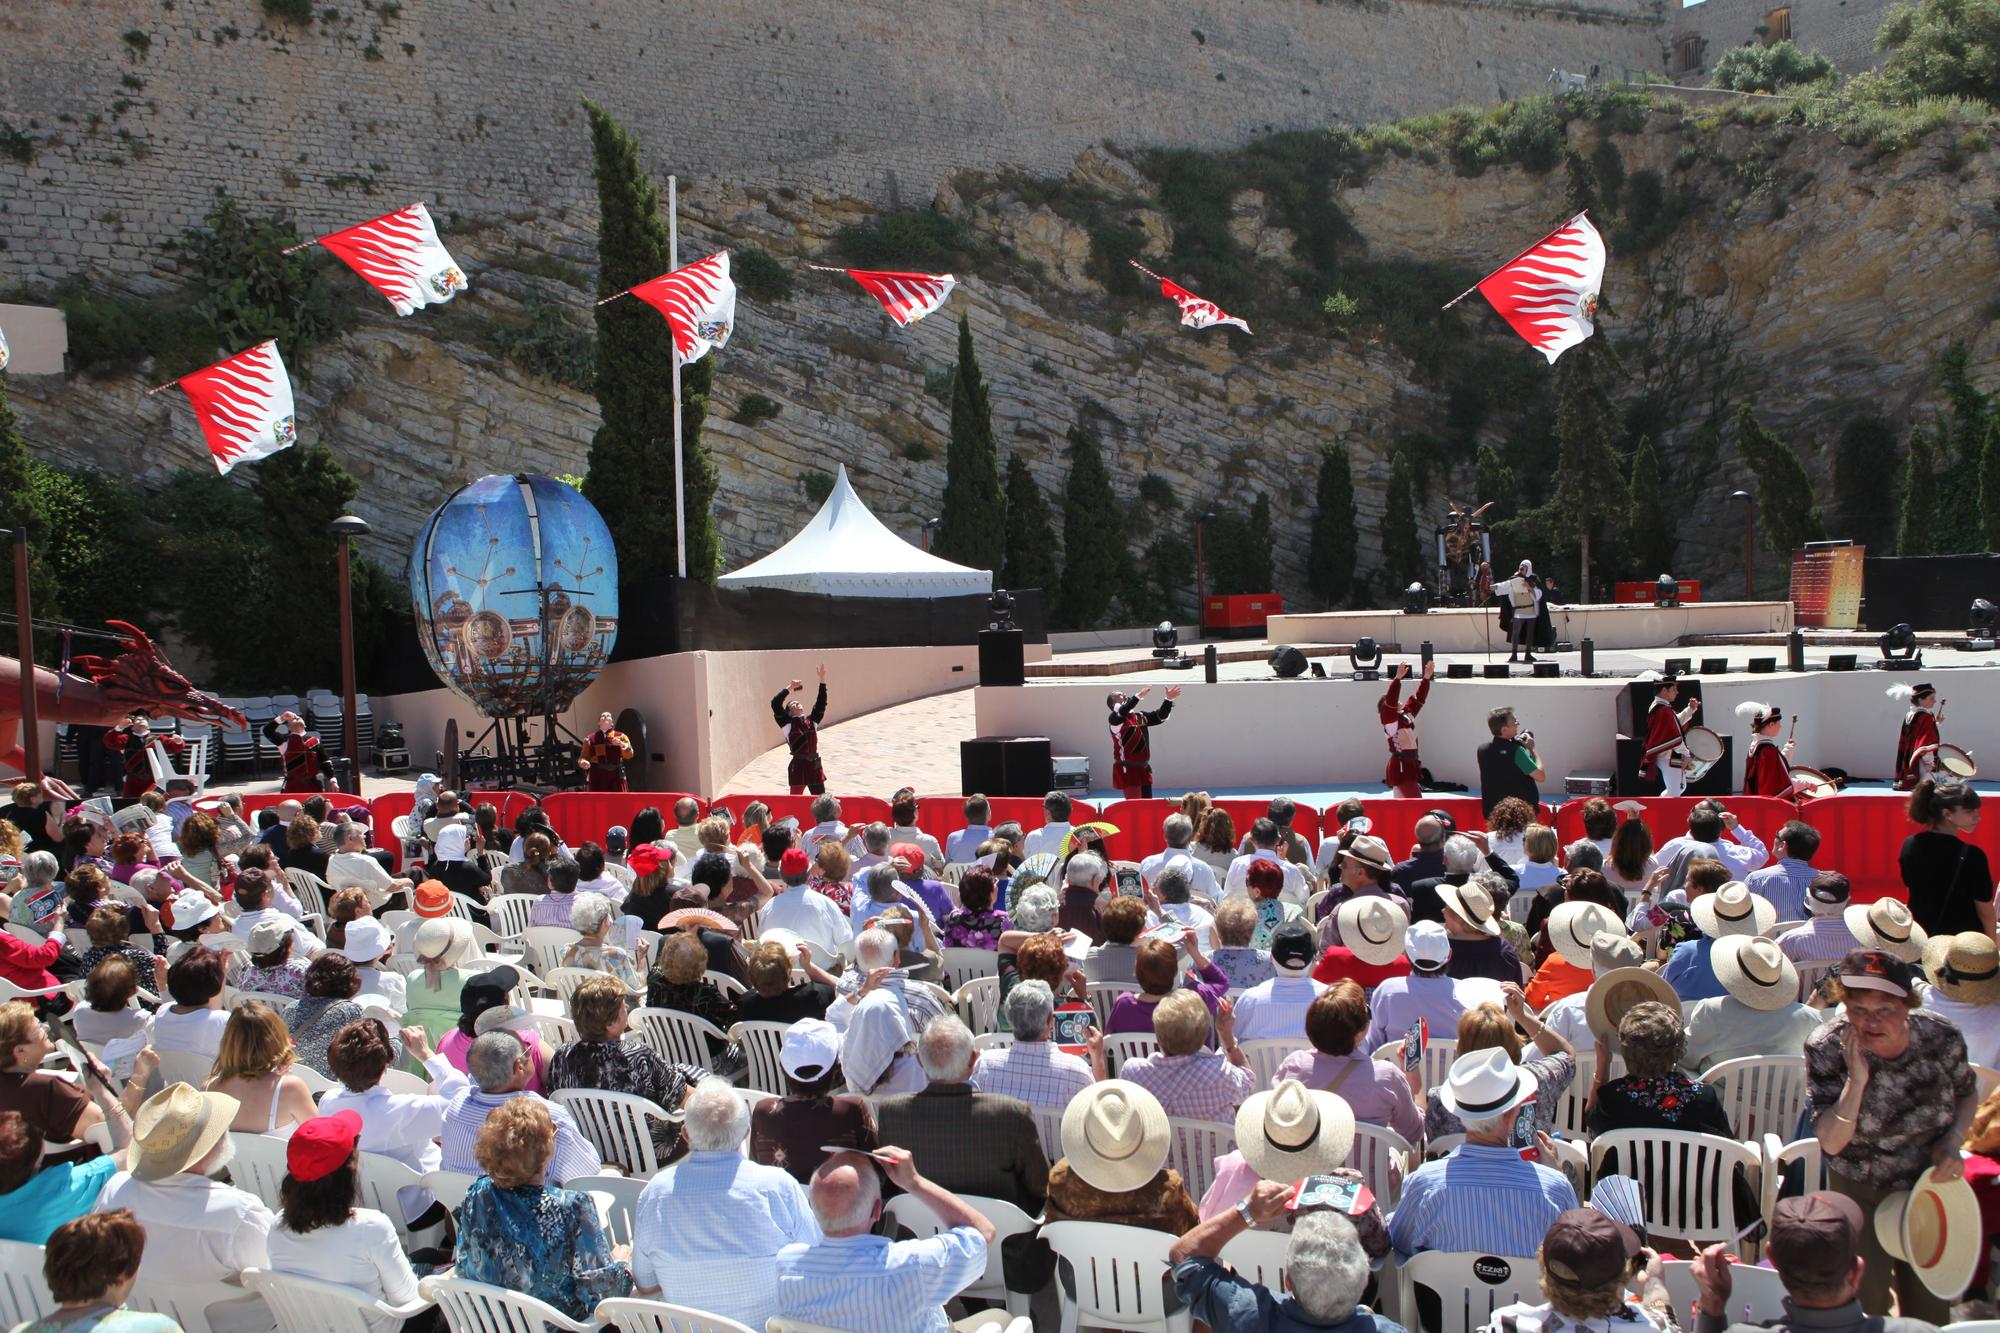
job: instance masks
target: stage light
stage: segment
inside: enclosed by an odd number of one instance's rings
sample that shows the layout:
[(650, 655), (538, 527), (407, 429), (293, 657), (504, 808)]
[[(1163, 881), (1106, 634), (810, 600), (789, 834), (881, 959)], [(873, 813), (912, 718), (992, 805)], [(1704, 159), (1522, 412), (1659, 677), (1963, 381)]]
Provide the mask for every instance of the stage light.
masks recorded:
[(1508, 664), (1504, 663), (1485, 663), (1483, 669), (1484, 677), (1490, 679), (1509, 679), (1512, 673)]
[(1825, 667), (1830, 671), (1852, 671), (1858, 669), (1858, 655), (1850, 653), (1844, 654), (1829, 654)]
[(1379, 680), (1382, 656), (1379, 644), (1370, 636), (1361, 636), (1349, 651), (1350, 662), (1354, 679), (1364, 681)]
[(1915, 632), (1908, 623), (1898, 623), (1879, 637), (1878, 644), (1882, 655), (1877, 664), (1878, 670), (1918, 670), (1923, 666)]
[(1664, 663), (1663, 670), (1665, 674), (1670, 676), (1692, 674), (1692, 658), (1667, 658)]
[(989, 628), (1007, 630), (1015, 628), (1011, 620), (1013, 601), (1007, 590), (998, 588), (989, 598), (989, 612), (992, 618)]
[(1551, 661), (1538, 661), (1533, 664), (1532, 677), (1539, 679), (1561, 678), (1561, 669), (1558, 663)]
[(1178, 646), (1178, 631), (1171, 621), (1163, 621), (1152, 630), (1153, 647), (1151, 656), (1165, 665), (1178, 668), (1191, 665), (1191, 660), (1181, 657)]
[(1967, 648), (1990, 649), (1996, 647), (1996, 618), (2000, 616), (2000, 609), (1986, 598), (1975, 598), (1972, 602), (1968, 613)]
[(1726, 674), (1729, 670), (1729, 663), (1727, 657), (1716, 657), (1712, 658), (1702, 658), (1700, 668), (1700, 675), (1715, 675)]
[(1429, 607), (1429, 592), (1421, 582), (1414, 581), (1404, 590), (1403, 609), (1404, 614), (1416, 615), (1427, 614)]
[(1752, 674), (1771, 674), (1776, 672), (1778, 660), (1774, 657), (1752, 657), (1747, 664), (1747, 671)]
[(1470, 679), (1474, 676), (1473, 664), (1466, 662), (1453, 662), (1446, 665), (1446, 676), (1450, 679)]
[(1680, 600), (1680, 589), (1678, 580), (1670, 574), (1662, 573), (1655, 582), (1655, 605), (1659, 608), (1667, 608), (1678, 607)]

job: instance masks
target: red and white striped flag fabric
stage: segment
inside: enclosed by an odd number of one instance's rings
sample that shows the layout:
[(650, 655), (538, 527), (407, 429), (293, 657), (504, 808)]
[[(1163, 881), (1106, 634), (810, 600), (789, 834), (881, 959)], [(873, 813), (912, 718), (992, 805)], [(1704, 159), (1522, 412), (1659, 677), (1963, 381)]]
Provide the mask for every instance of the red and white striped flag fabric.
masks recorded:
[(846, 269), (809, 265), (815, 271), (845, 273), (875, 298), (898, 325), (906, 327), (942, 306), (957, 283), (955, 275)]
[(1605, 243), (1585, 214), (1581, 213), (1481, 281), (1477, 288), (1511, 327), (1553, 365), (1562, 352), (1592, 335), (1606, 259)]
[(1155, 273), (1134, 261), (1128, 261), (1141, 272), (1159, 282), (1162, 294), (1175, 301), (1181, 312), (1181, 322), (1183, 326), (1201, 329), (1220, 324), (1236, 326), (1246, 333), (1252, 332), (1244, 319), (1228, 315), (1212, 302), (1197, 296), (1173, 281)]
[(629, 289), (630, 294), (659, 309), (669, 323), (679, 364), (685, 365), (700, 360), (710, 349), (726, 346), (735, 320), (736, 287), (730, 275), (729, 253), (726, 249)]
[(219, 473), (226, 474), (238, 463), (265, 457), (294, 444), (297, 438), (292, 387), (275, 341), (266, 341), (223, 361), (180, 378), (176, 383), (186, 392), (192, 404)]
[(0, 370), (4, 370), (11, 359), (9, 349), (4, 335), (4, 331), (0, 331)]
[(389, 300), (399, 316), (407, 316), (420, 307), (446, 302), (469, 285), (465, 275), (441, 243), (425, 204), (417, 203), (358, 225), (318, 238), (318, 243), (332, 251)]

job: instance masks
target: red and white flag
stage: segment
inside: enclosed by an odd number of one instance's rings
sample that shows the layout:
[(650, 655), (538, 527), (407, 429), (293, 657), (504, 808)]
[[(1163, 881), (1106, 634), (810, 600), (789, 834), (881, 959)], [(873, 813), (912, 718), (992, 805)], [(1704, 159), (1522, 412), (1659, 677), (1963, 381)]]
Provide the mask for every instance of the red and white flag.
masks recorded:
[(628, 289), (630, 294), (659, 309), (669, 323), (679, 364), (685, 365), (697, 361), (712, 348), (725, 347), (734, 325), (736, 288), (730, 275), (729, 251), (725, 250)]
[(4, 331), (0, 331), (0, 370), (4, 370), (11, 359), (10, 352), (4, 335)]
[(318, 238), (318, 243), (332, 251), (389, 300), (399, 316), (406, 316), (421, 307), (446, 302), (469, 285), (465, 275), (441, 243), (425, 204), (417, 203), (358, 225)]
[(1212, 302), (1197, 296), (1173, 281), (1155, 273), (1134, 261), (1128, 261), (1141, 272), (1160, 283), (1161, 293), (1174, 301), (1180, 308), (1182, 326), (1200, 329), (1220, 324), (1236, 326), (1246, 333), (1252, 332), (1244, 319), (1228, 315)]
[(265, 457), (294, 444), (297, 438), (292, 389), (276, 343), (273, 339), (175, 381), (189, 396), (219, 473), (226, 474), (238, 463)]
[(1592, 335), (1606, 259), (1605, 243), (1585, 214), (1581, 213), (1481, 281), (1476, 287), (1511, 327), (1553, 365), (1562, 352)]
[(899, 326), (906, 327), (942, 306), (957, 283), (955, 275), (846, 269), (809, 265), (815, 271), (845, 273), (878, 301)]

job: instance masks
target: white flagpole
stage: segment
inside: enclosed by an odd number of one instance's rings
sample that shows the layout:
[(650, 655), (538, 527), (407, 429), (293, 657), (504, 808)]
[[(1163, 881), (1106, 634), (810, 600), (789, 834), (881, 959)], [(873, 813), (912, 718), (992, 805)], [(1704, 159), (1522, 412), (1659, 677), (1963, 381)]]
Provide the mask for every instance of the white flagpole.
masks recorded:
[[(672, 416), (673, 440), (674, 503), (676, 526), (677, 570), (680, 578), (685, 579), (688, 573), (685, 543), (685, 516), (683, 474), (681, 374), (680, 360), (676, 350), (672, 358), (671, 377), (673, 409)], [(669, 272), (678, 268), (677, 177), (670, 174), (668, 180), (669, 244)]]

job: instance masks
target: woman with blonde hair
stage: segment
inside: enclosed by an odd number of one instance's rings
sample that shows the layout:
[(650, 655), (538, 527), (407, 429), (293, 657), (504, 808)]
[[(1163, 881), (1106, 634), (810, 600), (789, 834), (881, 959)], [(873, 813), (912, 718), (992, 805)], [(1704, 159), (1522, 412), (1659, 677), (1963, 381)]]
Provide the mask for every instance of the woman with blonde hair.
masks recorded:
[(345, 931), (348, 924), (354, 920), (373, 915), (365, 890), (357, 887), (338, 890), (328, 902), (329, 923), (325, 940), (330, 949), (339, 950), (345, 948)]
[(853, 887), (850, 881), (852, 869), (852, 857), (837, 839), (825, 838), (819, 844), (814, 855), (814, 867), (808, 882), (808, 890), (819, 892), (832, 899), (844, 913), (852, 913)]
[[(1457, 1032), (1457, 1056), (1497, 1047), (1506, 1050), (1510, 1060), (1528, 1070), (1537, 1080), (1537, 1097), (1519, 1118), (1516, 1127), (1516, 1147), (1533, 1146), (1535, 1133), (1551, 1130), (1563, 1096), (1578, 1072), (1574, 1049), (1566, 1039), (1542, 1023), (1527, 1007), (1524, 993), (1518, 985), (1500, 982), (1501, 998), (1468, 1005), (1460, 1017)], [(1466, 1133), (1459, 1117), (1445, 1107), (1439, 1098), (1431, 1097), (1425, 1109), (1425, 1134), (1428, 1139)], [(1528, 1033), (1535, 1050), (1524, 1059), (1525, 1049), (1516, 1027)], [(1488, 983), (1474, 981), (1475, 992)]]
[(1275, 976), (1268, 951), (1252, 947), (1252, 938), (1259, 921), (1258, 910), (1245, 896), (1226, 900), (1217, 907), (1211, 933), (1215, 945), (1209, 961), (1227, 977), (1231, 989), (1247, 989)]
[(200, 879), (212, 884), (217, 880), (220, 868), (218, 848), (219, 828), (215, 819), (203, 812), (197, 811), (184, 820), (176, 836), (176, 844), (180, 850), (183, 867)]
[(735, 1007), (707, 977), (709, 955), (698, 936), (688, 931), (675, 931), (662, 941), (657, 962), (648, 975), (646, 989), (646, 1007), (674, 1009), (693, 1014), (726, 1031), (736, 1020)]
[(279, 857), (280, 867), (285, 870), (304, 870), (322, 879), (326, 877), (331, 854), (320, 849), (321, 825), (309, 815), (301, 814), (293, 819), (287, 827), (285, 838), (286, 845)]
[(240, 1105), (230, 1128), (235, 1132), (268, 1133), (312, 1119), (317, 1113), (308, 1088), (302, 1078), (290, 1072), (298, 1056), (289, 1031), (279, 1014), (264, 1003), (247, 1000), (230, 1013), (207, 1090), (232, 1096)]

